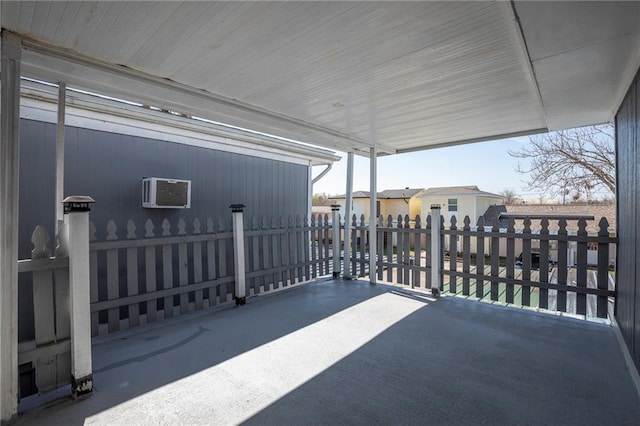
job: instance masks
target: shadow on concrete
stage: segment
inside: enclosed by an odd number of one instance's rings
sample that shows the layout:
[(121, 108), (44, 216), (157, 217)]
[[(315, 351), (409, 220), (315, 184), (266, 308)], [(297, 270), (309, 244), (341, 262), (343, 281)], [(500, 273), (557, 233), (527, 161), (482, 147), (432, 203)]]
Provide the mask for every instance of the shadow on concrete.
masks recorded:
[[(26, 413), (21, 413), (15, 424), (84, 424), (86, 418), (148, 392), (197, 373), (300, 329), (385, 292), (388, 288), (371, 286), (357, 281), (345, 282), (319, 281), (288, 289), (274, 294), (250, 298), (245, 306), (239, 308), (215, 309), (208, 313), (199, 313), (154, 323), (104, 338), (98, 338), (93, 347), (94, 391), (91, 396), (80, 402), (73, 402), (67, 397)], [(327, 286), (341, 289), (341, 291), (326, 291)], [(268, 369), (268, 358), (264, 366)]]
[(77, 403), (67, 402), (20, 417), (18, 424), (236, 424), (508, 424), (635, 424), (640, 415), (640, 404), (611, 327), (449, 297), (434, 301), (422, 294), (359, 282), (330, 281), (306, 285), (270, 296), (255, 298), (242, 308), (218, 311), (145, 329), (94, 346), (95, 390), (92, 397)]

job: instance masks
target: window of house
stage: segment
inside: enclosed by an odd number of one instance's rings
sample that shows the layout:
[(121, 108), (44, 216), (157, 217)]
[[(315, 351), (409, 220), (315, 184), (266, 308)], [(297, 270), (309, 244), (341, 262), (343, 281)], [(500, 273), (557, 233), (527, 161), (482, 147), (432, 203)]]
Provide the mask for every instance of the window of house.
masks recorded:
[(457, 212), (458, 208), (457, 207), (457, 199), (448, 199), (448, 211), (451, 212)]
[(376, 203), (376, 217), (380, 217), (381, 211), (381, 206), (380, 201), (377, 200)]

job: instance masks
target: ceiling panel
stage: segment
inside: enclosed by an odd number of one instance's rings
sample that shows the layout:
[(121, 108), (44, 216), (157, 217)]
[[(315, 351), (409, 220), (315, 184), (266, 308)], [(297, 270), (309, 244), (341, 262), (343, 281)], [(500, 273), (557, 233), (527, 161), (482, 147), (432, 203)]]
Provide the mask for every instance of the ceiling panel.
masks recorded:
[(85, 88), (244, 127), (344, 150), (361, 149), (365, 153), (373, 143), (386, 152), (412, 150), (476, 140), (607, 121), (638, 64), (640, 7), (635, 3), (601, 2), (233, 2), (1, 2), (2, 26), (29, 38), (22, 68), (33, 76), (54, 81), (62, 80)]
[(549, 130), (553, 130), (605, 122), (612, 118), (627, 87), (638, 68), (640, 48), (640, 2), (550, 2), (542, 7), (535, 2), (516, 2), (515, 7), (516, 13), (521, 17), (522, 29), (532, 60), (532, 64), (543, 100)]

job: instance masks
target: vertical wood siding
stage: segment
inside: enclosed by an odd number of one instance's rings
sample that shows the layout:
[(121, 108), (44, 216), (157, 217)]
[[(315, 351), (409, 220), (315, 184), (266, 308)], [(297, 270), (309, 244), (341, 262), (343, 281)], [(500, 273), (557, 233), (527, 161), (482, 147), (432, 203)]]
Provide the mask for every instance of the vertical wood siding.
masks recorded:
[(638, 259), (640, 252), (640, 239), (638, 235), (640, 208), (640, 198), (637, 191), (640, 186), (640, 176), (638, 172), (638, 165), (640, 161), (640, 150), (637, 143), (640, 138), (639, 89), (637, 75), (616, 116), (617, 190), (617, 218), (619, 242), (616, 279), (617, 289), (616, 318), (625, 341), (628, 347), (636, 366), (640, 370), (640, 263)]
[[(158, 237), (163, 231), (160, 226), (165, 218), (175, 225), (181, 217), (190, 225), (196, 217), (230, 218), (229, 205), (233, 203), (246, 204), (246, 217), (279, 217), (291, 215), (306, 215), (308, 170), (306, 166), (168, 142), (67, 126), (65, 146), (65, 195), (91, 195), (96, 201), (91, 213), (91, 218), (97, 230), (96, 241), (107, 240), (107, 224), (111, 219), (121, 226), (131, 219), (140, 239), (144, 236), (145, 222), (150, 218), (156, 225), (155, 233)], [(43, 225), (48, 229), (54, 229), (55, 175), (55, 152), (56, 124), (21, 119), (19, 259), (30, 258), (32, 246), (30, 242), (31, 234), (36, 225)], [(146, 176), (188, 179), (192, 181), (192, 209), (142, 209), (141, 204), (141, 179)], [(21, 341), (33, 339), (32, 287), (26, 283), (27, 277), (20, 276), (19, 294), (20, 304), (28, 307), (20, 311), (19, 334)], [(91, 258), (93, 262), (106, 265), (108, 256), (112, 265), (128, 261), (126, 256), (120, 260), (102, 253)], [(157, 252), (138, 253), (137, 257), (162, 260), (162, 249), (158, 248)], [(156, 308), (149, 302), (149, 319), (153, 320)], [(111, 315), (114, 325), (117, 317), (126, 315), (112, 310)], [(181, 251), (176, 247), (169, 255), (178, 257)], [(130, 261), (136, 255), (129, 252)], [(94, 313), (94, 328), (98, 319)], [(194, 294), (200, 301), (201, 293)], [(175, 272), (178, 280), (180, 270)]]

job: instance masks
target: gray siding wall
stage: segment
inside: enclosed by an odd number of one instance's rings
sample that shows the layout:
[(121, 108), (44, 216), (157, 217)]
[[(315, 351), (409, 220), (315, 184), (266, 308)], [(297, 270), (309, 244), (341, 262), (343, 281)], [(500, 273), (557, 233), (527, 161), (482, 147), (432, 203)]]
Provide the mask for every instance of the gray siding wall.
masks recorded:
[[(245, 221), (266, 216), (271, 224), (271, 218), (292, 215), (305, 215), (307, 208), (308, 166), (168, 142), (67, 126), (65, 146), (65, 195), (90, 195), (97, 201), (89, 215), (97, 229), (97, 240), (106, 240), (106, 226), (109, 220), (114, 220), (119, 228), (118, 235), (121, 240), (126, 236), (126, 220), (134, 220), (138, 229), (138, 237), (144, 235), (144, 222), (149, 218), (154, 221), (157, 236), (164, 218), (171, 222), (174, 236), (178, 218), (185, 218), (190, 233), (194, 217), (199, 217), (205, 231), (207, 217), (212, 217), (217, 227), (219, 219), (225, 221), (229, 230), (231, 219), (230, 204), (242, 203), (246, 205)], [(20, 124), (20, 201), (19, 258), (29, 258), (32, 249), (31, 234), (36, 225), (43, 224), (52, 234), (54, 226), (56, 124), (23, 119)], [(141, 207), (141, 181), (142, 177), (159, 177), (192, 180), (192, 203), (190, 209), (146, 209)], [(32, 299), (31, 285), (21, 282), (19, 295), (21, 308), (19, 323), (21, 341), (32, 338), (33, 315), (27, 302)]]
[(616, 116), (617, 194), (617, 218), (619, 243), (618, 247), (616, 280), (617, 286), (616, 311), (616, 318), (625, 341), (634, 360), (636, 367), (640, 370), (640, 239), (637, 234), (640, 229), (640, 198), (639, 194), (640, 182), (639, 164), (640, 160), (640, 100), (638, 76), (636, 76)]
[[(143, 229), (144, 223), (150, 217), (158, 228), (165, 217), (175, 224), (180, 216), (190, 225), (195, 217), (199, 217), (204, 226), (207, 217), (231, 222), (230, 204), (241, 203), (246, 205), (246, 219), (265, 216), (269, 219), (286, 215), (306, 215), (308, 168), (302, 165), (168, 142), (72, 127), (67, 127), (65, 149), (65, 195), (91, 195), (96, 201), (91, 213), (91, 220), (96, 224), (98, 241), (106, 238), (106, 223), (113, 218), (121, 230), (128, 219), (134, 220), (139, 229)], [(31, 248), (29, 241), (31, 231), (38, 224), (44, 224), (52, 231), (54, 222), (55, 162), (55, 145), (56, 129), (54, 124), (22, 119), (21, 125), (20, 202), (20, 257), (29, 256)], [(192, 203), (190, 209), (146, 209), (141, 207), (141, 181), (142, 177), (160, 177), (192, 180)]]

